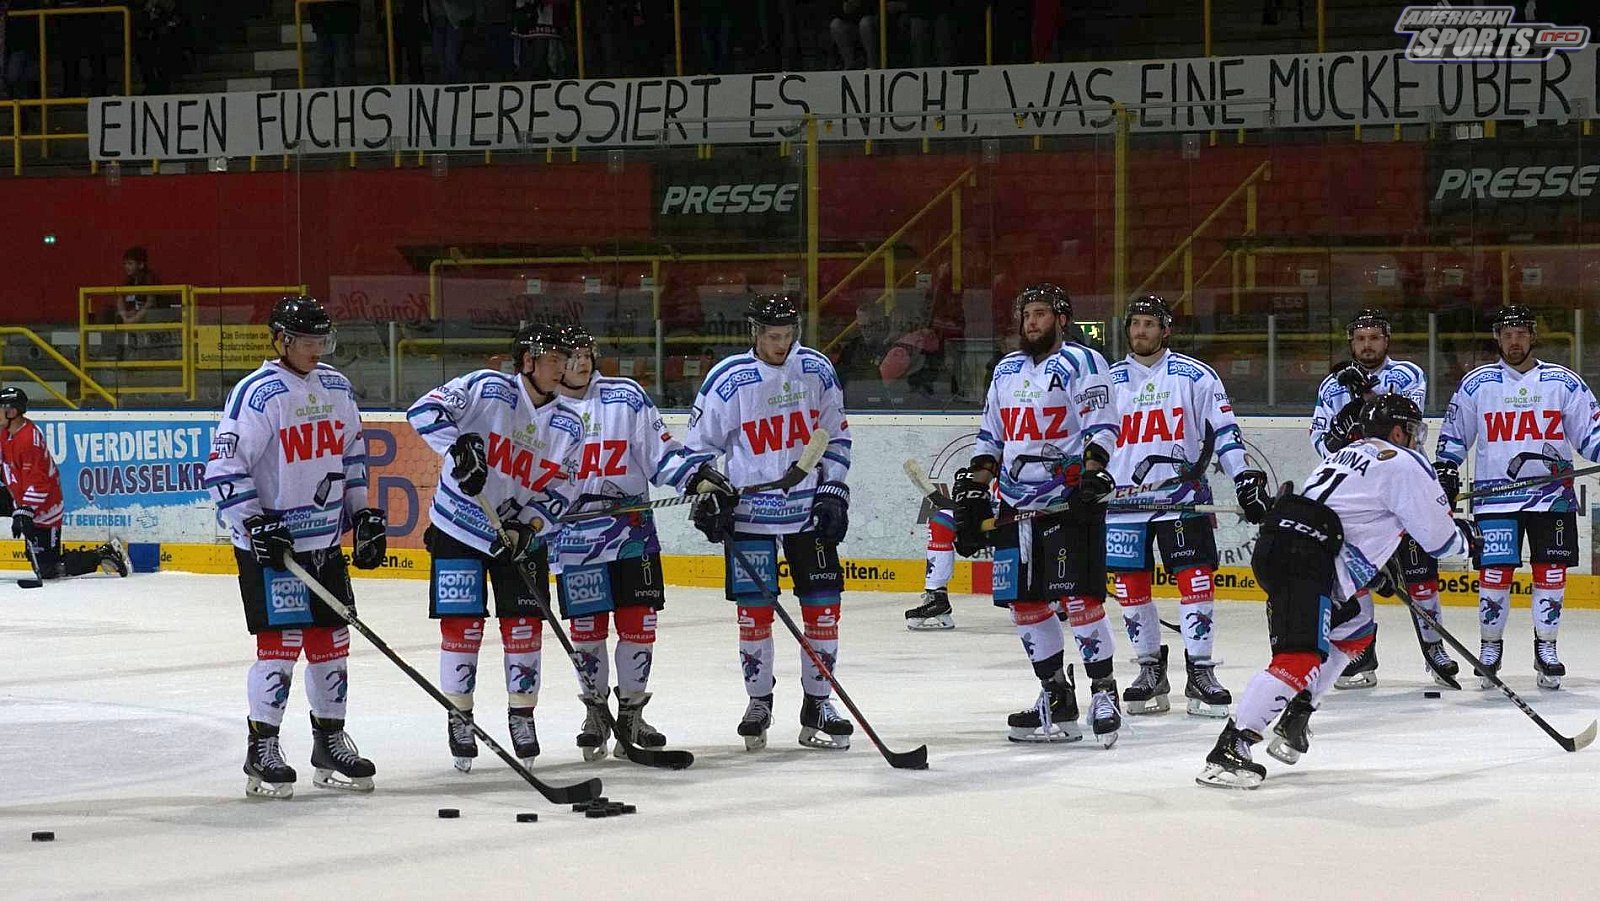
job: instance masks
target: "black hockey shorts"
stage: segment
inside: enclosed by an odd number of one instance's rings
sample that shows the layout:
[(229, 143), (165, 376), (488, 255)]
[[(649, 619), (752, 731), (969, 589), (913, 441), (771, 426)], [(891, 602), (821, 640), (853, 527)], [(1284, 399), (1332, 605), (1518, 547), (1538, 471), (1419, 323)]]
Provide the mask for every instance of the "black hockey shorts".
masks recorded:
[(1219, 562), (1215, 538), (1214, 518), (1208, 514), (1175, 519), (1150, 522), (1107, 523), (1105, 529), (1106, 566), (1113, 572), (1148, 572), (1154, 570), (1156, 553), (1158, 549), (1164, 568), (1170, 573), (1196, 567), (1214, 570)]
[[(430, 525), (424, 536), (424, 542), (431, 555), (429, 614), (431, 618), (458, 617), (482, 618), (488, 616), (487, 589), (492, 585), (495, 602), (494, 616), (500, 618), (540, 617), (539, 609), (527, 583), (514, 564), (493, 562), (487, 554), (460, 542)], [(542, 545), (535, 553), (532, 576), (533, 590), (544, 592), (548, 601), (549, 569), (547, 549)]]
[(1521, 566), (1523, 562), (1521, 554), (1522, 540), (1525, 533), (1531, 563), (1573, 566), (1578, 564), (1578, 540), (1576, 512), (1512, 512), (1479, 514), (1474, 517), (1483, 534), (1483, 549), (1480, 560), (1474, 563), (1479, 568), (1490, 566)]
[(610, 612), (620, 607), (640, 606), (659, 611), (665, 606), (660, 556), (656, 553), (642, 556), (580, 566), (565, 566), (557, 579), (561, 616), (566, 619)]
[[(286, 570), (261, 567), (249, 551), (234, 547), (247, 628), (251, 634), (309, 627), (334, 627), (346, 625), (345, 621), (312, 592), (300, 579)], [(295, 560), (324, 587), (354, 611), (355, 601), (341, 548), (334, 546), (325, 550), (295, 553)]]
[[(814, 532), (804, 531), (780, 536), (768, 535), (736, 534), (725, 543), (725, 582), (727, 599), (743, 606), (759, 607), (771, 605), (771, 598), (778, 594), (780, 569), (777, 559), (777, 543), (782, 540), (784, 559), (795, 595), (803, 606), (824, 606), (839, 603), (845, 579), (836, 546), (819, 540)], [(761, 582), (755, 582), (733, 555), (735, 547), (761, 578)]]
[[(1060, 514), (1026, 520), (996, 529), (993, 533), (994, 560), (992, 581), (994, 604), (1004, 608), (1015, 602), (1049, 602), (1065, 597), (1087, 597), (1104, 601), (1106, 594), (1106, 532), (1105, 515), (1102, 509), (1076, 514)], [(1024, 564), (1021, 546), (1024, 528), (1030, 541), (1028, 563)], [(1002, 504), (999, 515), (1003, 517), (1015, 512), (1010, 506)]]
[(1437, 560), (1426, 553), (1420, 545), (1408, 534), (1404, 534), (1397, 552), (1399, 555), (1405, 583), (1410, 585), (1437, 580), (1439, 572)]
[(1252, 570), (1267, 595), (1267, 615), (1272, 653), (1314, 652), (1327, 659), (1334, 616), (1336, 584), (1334, 562), (1343, 542), (1342, 526), (1336, 514), (1326, 506), (1298, 495), (1288, 495), (1277, 502), (1262, 525), (1251, 559)]

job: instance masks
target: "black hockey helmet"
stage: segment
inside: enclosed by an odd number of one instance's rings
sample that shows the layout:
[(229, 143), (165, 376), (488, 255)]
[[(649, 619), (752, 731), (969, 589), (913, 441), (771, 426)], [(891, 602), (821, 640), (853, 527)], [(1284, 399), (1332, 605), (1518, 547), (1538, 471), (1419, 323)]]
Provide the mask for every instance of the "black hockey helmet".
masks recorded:
[(1380, 310), (1373, 308), (1364, 308), (1357, 312), (1348, 322), (1346, 327), (1347, 339), (1353, 339), (1355, 333), (1358, 329), (1369, 328), (1378, 328), (1386, 339), (1391, 336), (1391, 324), (1387, 314)]
[(1531, 309), (1525, 305), (1515, 304), (1501, 307), (1494, 312), (1491, 318), (1491, 331), (1497, 336), (1502, 328), (1508, 326), (1526, 327), (1530, 332), (1536, 332), (1536, 319)]
[(1154, 294), (1147, 294), (1130, 301), (1125, 312), (1124, 323), (1125, 330), (1131, 323), (1132, 317), (1136, 315), (1146, 315), (1154, 317), (1162, 329), (1170, 329), (1172, 321), (1172, 314), (1169, 306), (1162, 296)]
[(20, 413), (27, 413), (29, 399), (27, 393), (19, 387), (9, 386), (0, 389), (0, 408), (14, 408)]
[(1020, 322), (1022, 311), (1031, 303), (1045, 303), (1057, 314), (1071, 319), (1073, 315), (1072, 301), (1067, 291), (1054, 283), (1039, 283), (1024, 288), (1018, 295), (1015, 301), (1015, 311)]
[(307, 296), (285, 296), (275, 303), (268, 320), (269, 329), (272, 336), (286, 335), (291, 339), (302, 338), (321, 339), (323, 344), (322, 353), (331, 353), (335, 347), (335, 331), (330, 315), (317, 299)]
[(749, 302), (746, 309), (745, 318), (752, 327), (793, 326), (798, 327), (800, 323), (800, 311), (794, 299), (787, 295), (769, 294), (755, 296)]
[(1362, 436), (1386, 439), (1393, 427), (1402, 426), (1411, 439), (1411, 446), (1418, 447), (1426, 441), (1426, 428), (1421, 410), (1413, 401), (1401, 394), (1389, 393), (1372, 398), (1363, 405), (1359, 418)]
[(553, 352), (570, 357), (571, 349), (562, 342), (562, 329), (567, 326), (549, 323), (536, 322), (523, 326), (515, 335), (512, 343), (511, 352), (517, 373), (522, 371), (524, 354), (534, 357)]
[(594, 339), (582, 324), (576, 323), (566, 323), (557, 327), (555, 341), (555, 346), (570, 355), (579, 350), (589, 350), (592, 354), (595, 344)]

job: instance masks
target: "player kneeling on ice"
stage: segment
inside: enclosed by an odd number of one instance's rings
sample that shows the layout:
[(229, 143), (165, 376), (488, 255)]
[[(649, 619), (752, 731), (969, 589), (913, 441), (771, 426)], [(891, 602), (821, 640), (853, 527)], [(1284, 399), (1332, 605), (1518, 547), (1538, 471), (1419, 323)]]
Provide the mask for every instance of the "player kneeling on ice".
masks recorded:
[(87, 574), (100, 570), (126, 577), (129, 569), (119, 540), (114, 538), (93, 549), (61, 549), (61, 524), (65, 512), (59, 472), (41, 431), (27, 415), (29, 396), (19, 387), (0, 388), (0, 413), (4, 420), (0, 433), (0, 464), (3, 468), (5, 485), (0, 488), (0, 516), (10, 516), (12, 537), (24, 542), (25, 553), (40, 582)]
[[(1403, 396), (1390, 394), (1369, 401), (1361, 413), (1361, 433), (1366, 436), (1328, 455), (1298, 491), (1278, 497), (1261, 528), (1250, 564), (1266, 594), (1272, 657), (1269, 667), (1253, 677), (1240, 696), (1236, 716), (1223, 729), (1196, 782), (1206, 786), (1253, 789), (1265, 778), (1265, 768), (1251, 759), (1251, 750), (1280, 711), (1285, 715), (1277, 732), (1294, 754), (1273, 752), (1289, 763), (1307, 748), (1309, 713), (1337, 675), (1370, 644), (1374, 630), (1370, 608), (1356, 602), (1355, 592), (1370, 585), (1388, 596), (1405, 589), (1403, 573), (1384, 568), (1400, 544), (1402, 533), (1409, 534), (1432, 557), (1475, 554), (1482, 542), (1475, 524), (1450, 517), (1449, 504), (1424, 457), (1416, 449), (1425, 441), (1426, 429), (1417, 405)], [(1312, 690), (1310, 704), (1285, 704), (1308, 687)]]
[[(583, 432), (579, 413), (556, 395), (568, 358), (555, 325), (537, 324), (522, 328), (512, 340), (513, 375), (486, 368), (461, 376), (427, 393), (407, 410), (407, 420), (428, 445), (444, 457), (423, 540), (431, 556), (430, 617), (439, 621), (441, 637), (439, 688), (457, 709), (447, 716), (447, 742), (457, 770), (468, 773), (479, 751), (471, 725), (478, 667), (491, 588), (503, 651), (508, 727), (515, 755), (528, 765), (541, 752), (533, 716), (540, 690), (543, 623), (533, 591), (547, 591), (549, 572), (546, 538), (571, 502), (571, 481)], [(500, 517), (505, 537), (493, 528), (477, 500), (481, 496)]]
[[(996, 364), (987, 393), (974, 456), (953, 483), (957, 552), (970, 558), (991, 545), (994, 549), (993, 592), (995, 606), (1007, 607), (1042, 690), (1035, 705), (1007, 718), (1012, 742), (1068, 742), (1081, 740), (1074, 683), (1064, 661), (1064, 635), (1051, 602), (1065, 610), (1091, 683), (1090, 724), (1097, 739), (1106, 749), (1114, 745), (1122, 722), (1113, 669), (1113, 636), (1103, 610), (1106, 588), (1106, 498), (1115, 486), (1107, 466), (1117, 442), (1119, 424), (1106, 361), (1097, 351), (1065, 340), (1073, 316), (1070, 296), (1058, 286), (1044, 283), (1024, 289), (1015, 301), (1021, 348)], [(987, 532), (983, 522), (991, 516), (991, 482), (999, 480), (1000, 520)]]
[[(565, 522), (555, 542), (561, 574), (557, 577), (562, 615), (570, 620), (579, 679), (588, 714), (576, 741), (587, 761), (605, 757), (610, 737), (604, 713), (610, 693), (610, 658), (607, 648), (610, 619), (615, 619), (618, 639), (615, 650), (618, 708), (616, 727), (629, 742), (644, 748), (660, 748), (667, 738), (643, 718), (643, 709), (653, 695), (646, 690), (653, 663), (658, 614), (665, 604), (659, 542), (654, 516), (648, 509), (609, 516), (597, 515)], [(575, 475), (577, 499), (568, 517), (647, 501), (651, 484), (683, 489), (689, 493), (720, 492), (732, 498), (737, 491), (711, 464), (712, 454), (692, 454), (667, 431), (655, 404), (638, 383), (630, 379), (595, 375), (594, 339), (579, 325), (567, 325), (558, 330), (557, 347), (569, 355), (558, 391), (580, 414), (584, 427), (583, 446)]]
[[(692, 406), (685, 444), (692, 452), (721, 455), (732, 483), (745, 486), (776, 480), (801, 457), (814, 429), (825, 430), (831, 438), (816, 471), (790, 490), (750, 491), (737, 495), (718, 490), (698, 495), (693, 511), (694, 524), (712, 542), (724, 544), (727, 599), (737, 604), (740, 661), (749, 702), (737, 730), (750, 751), (765, 747), (774, 698), (773, 600), (778, 592), (778, 545), (789, 565), (794, 591), (802, 607), (805, 637), (831, 672), (837, 661), (843, 573), (837, 549), (848, 529), (849, 490), (845, 482), (850, 465), (851, 437), (843, 409), (843, 391), (828, 357), (800, 343), (800, 311), (791, 298), (766, 294), (751, 300), (746, 312), (753, 348), (719, 362), (708, 374)], [(848, 749), (854, 724), (838, 715), (831, 702), (831, 684), (809, 655), (802, 654), (800, 744), (811, 748)], [(745, 570), (754, 567), (759, 582)]]
[(228, 396), (206, 468), (205, 483), (231, 530), (247, 627), (256, 640), (257, 658), (248, 675), (249, 743), (246, 764), (247, 796), (291, 798), (297, 775), (284, 756), (278, 739), (297, 659), (304, 650), (313, 739), (312, 762), (317, 787), (372, 791), (375, 766), (360, 754), (344, 729), (347, 702), (349, 633), (345, 622), (284, 565), (290, 557), (353, 611), (355, 602), (339, 540), (343, 530), (352, 530), (351, 562), (363, 570), (381, 566), (387, 549), (385, 513), (368, 506), (367, 459), (354, 390), (345, 376), (318, 360), (336, 347), (333, 325), (323, 306), (310, 297), (280, 299), (269, 317), (269, 328), (279, 360), (269, 361), (239, 382)]

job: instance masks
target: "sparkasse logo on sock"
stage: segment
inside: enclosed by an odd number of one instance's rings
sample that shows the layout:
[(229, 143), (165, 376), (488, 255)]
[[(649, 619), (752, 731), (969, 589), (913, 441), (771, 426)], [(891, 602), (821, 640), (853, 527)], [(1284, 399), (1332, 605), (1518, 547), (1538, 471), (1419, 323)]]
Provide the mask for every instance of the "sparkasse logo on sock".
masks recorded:
[(1409, 36), (1405, 57), (1413, 62), (1541, 62), (1551, 59), (1556, 53), (1580, 50), (1589, 44), (1590, 30), (1587, 26), (1513, 21), (1516, 10), (1510, 6), (1453, 7), (1446, 3), (1435, 5), (1412, 5), (1404, 8), (1394, 29), (1396, 33)]

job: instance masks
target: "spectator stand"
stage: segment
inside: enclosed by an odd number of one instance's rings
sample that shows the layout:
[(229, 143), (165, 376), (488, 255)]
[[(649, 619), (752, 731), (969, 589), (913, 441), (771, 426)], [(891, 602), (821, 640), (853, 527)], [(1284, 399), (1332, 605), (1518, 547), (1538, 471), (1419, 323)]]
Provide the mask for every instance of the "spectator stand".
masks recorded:
[[(83, 109), (87, 119), (88, 97), (50, 98), (48, 22), (68, 17), (95, 16), (115, 16), (119, 18), (122, 34), (122, 95), (132, 95), (132, 20), (128, 6), (95, 6), (9, 10), (5, 14), (8, 20), (8, 28), (25, 19), (35, 19), (38, 51), (38, 91), (35, 97), (0, 99), (0, 123), (9, 121), (10, 134), (0, 133), (0, 143), (10, 143), (13, 175), (20, 175), (23, 169), (24, 147), (29, 142), (39, 144), (41, 158), (50, 159), (51, 142), (82, 141), (86, 148), (89, 137), (86, 124), (82, 131), (51, 134), (49, 119), (51, 109)], [(38, 132), (25, 128), (23, 112), (30, 109), (39, 109)]]

